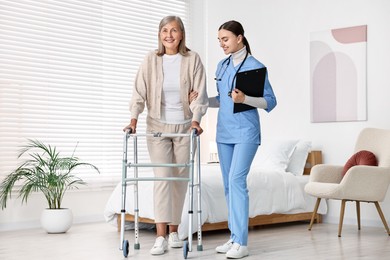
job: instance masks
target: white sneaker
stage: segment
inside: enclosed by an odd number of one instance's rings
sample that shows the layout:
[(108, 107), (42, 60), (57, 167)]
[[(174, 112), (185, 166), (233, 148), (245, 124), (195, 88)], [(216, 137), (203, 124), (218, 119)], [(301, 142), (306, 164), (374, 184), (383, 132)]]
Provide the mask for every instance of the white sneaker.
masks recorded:
[(173, 248), (179, 248), (183, 247), (183, 241), (180, 240), (178, 236), (178, 233), (177, 232), (173, 232), (169, 234), (169, 237), (168, 242), (170, 247)]
[(168, 248), (168, 244), (165, 238), (161, 236), (157, 237), (155, 242), (154, 245), (150, 251), (151, 254), (154, 255), (159, 255), (164, 254), (164, 253)]
[(216, 247), (216, 252), (221, 253), (226, 253), (230, 250), (233, 245), (233, 240), (231, 239), (229, 239), (226, 243), (220, 246)]
[(236, 243), (234, 243), (231, 248), (226, 254), (226, 258), (240, 259), (241, 258), (248, 256), (249, 254), (247, 246), (241, 246), (240, 244)]

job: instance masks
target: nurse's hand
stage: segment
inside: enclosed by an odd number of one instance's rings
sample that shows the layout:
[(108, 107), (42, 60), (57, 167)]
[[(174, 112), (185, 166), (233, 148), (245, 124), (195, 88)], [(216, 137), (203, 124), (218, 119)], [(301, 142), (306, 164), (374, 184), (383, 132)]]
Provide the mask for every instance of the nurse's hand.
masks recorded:
[(198, 96), (198, 92), (194, 91), (192, 91), (189, 95), (188, 100), (189, 98), (189, 103), (191, 104), (197, 97)]
[(245, 100), (245, 94), (241, 91), (238, 89), (234, 89), (231, 94), (232, 99), (234, 103), (243, 103)]

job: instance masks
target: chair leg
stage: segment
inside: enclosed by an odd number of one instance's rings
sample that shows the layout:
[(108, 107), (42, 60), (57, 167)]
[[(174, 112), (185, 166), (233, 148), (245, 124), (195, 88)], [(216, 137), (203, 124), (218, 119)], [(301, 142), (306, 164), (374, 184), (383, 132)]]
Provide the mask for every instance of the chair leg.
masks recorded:
[(308, 230), (311, 231), (312, 226), (314, 222), (315, 218), (316, 215), (320, 204), (321, 198), (317, 198), (317, 199), (314, 210), (312, 216), (310, 224)]
[(341, 208), (340, 213), (339, 227), (338, 232), (338, 237), (341, 237), (342, 228), (344, 215), (346, 200), (342, 200)]
[(361, 224), (360, 209), (360, 202), (358, 201), (356, 201), (356, 210), (357, 214), (358, 230), (362, 229), (361, 228)]
[(389, 228), (387, 224), (386, 220), (379, 204), (379, 202), (375, 201), (377, 202), (374, 202), (378, 212), (382, 221), (389, 236), (390, 236), (390, 233)]

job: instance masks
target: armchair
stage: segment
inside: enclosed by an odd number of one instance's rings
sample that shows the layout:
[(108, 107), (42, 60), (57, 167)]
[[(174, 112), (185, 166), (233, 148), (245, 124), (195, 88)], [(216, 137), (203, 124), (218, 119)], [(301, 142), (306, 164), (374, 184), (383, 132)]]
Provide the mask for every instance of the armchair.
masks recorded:
[(338, 234), (339, 238), (341, 235), (346, 201), (356, 201), (356, 206), (358, 230), (360, 230), (360, 202), (374, 203), (381, 219), (389, 236), (390, 236), (389, 228), (380, 206), (378, 203), (384, 200), (390, 181), (390, 130), (371, 128), (367, 128), (362, 130), (358, 137), (355, 147), (355, 152), (367, 150), (374, 154), (378, 162), (378, 166), (357, 165), (348, 169), (343, 177), (343, 166), (327, 165), (323, 164), (314, 166), (312, 169), (309, 182), (305, 187), (305, 191), (309, 194), (317, 198), (309, 228), (310, 231), (314, 222), (314, 217), (318, 209), (321, 199), (328, 199), (341, 200), (341, 206)]

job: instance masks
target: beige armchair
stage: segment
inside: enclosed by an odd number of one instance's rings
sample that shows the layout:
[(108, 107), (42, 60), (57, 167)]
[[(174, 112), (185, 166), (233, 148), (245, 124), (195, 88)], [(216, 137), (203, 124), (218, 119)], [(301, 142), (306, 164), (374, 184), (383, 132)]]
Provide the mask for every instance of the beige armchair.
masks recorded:
[(341, 206), (338, 235), (340, 238), (342, 229), (346, 201), (355, 201), (357, 214), (358, 230), (360, 230), (360, 202), (370, 202), (374, 203), (387, 232), (390, 236), (389, 228), (380, 206), (378, 203), (384, 200), (390, 181), (390, 130), (367, 128), (362, 130), (358, 137), (355, 147), (355, 152), (363, 150), (368, 150), (375, 154), (378, 162), (378, 166), (357, 165), (352, 167), (342, 176), (343, 166), (338, 166), (321, 164), (313, 167), (310, 176), (310, 181), (305, 187), (305, 191), (309, 194), (317, 198), (309, 228), (311, 230), (321, 199), (330, 199), (341, 200)]

